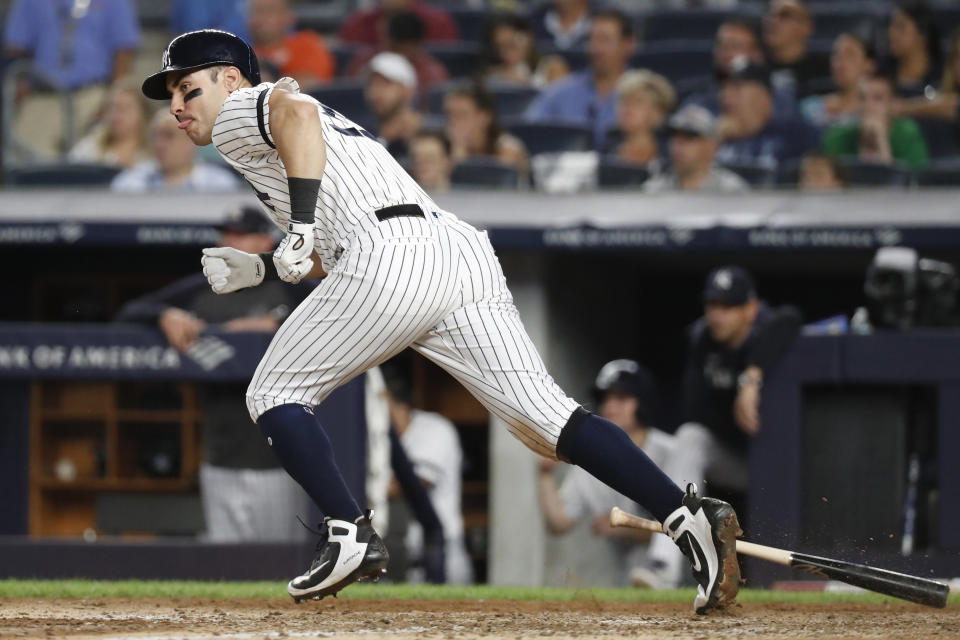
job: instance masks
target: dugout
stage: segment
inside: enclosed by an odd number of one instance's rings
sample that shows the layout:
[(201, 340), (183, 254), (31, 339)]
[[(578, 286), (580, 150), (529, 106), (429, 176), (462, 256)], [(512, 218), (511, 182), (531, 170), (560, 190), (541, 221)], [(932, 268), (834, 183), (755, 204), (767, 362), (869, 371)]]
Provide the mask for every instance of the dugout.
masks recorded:
[[(914, 246), (925, 256), (960, 264), (960, 221), (951, 192), (867, 191), (819, 196), (763, 192), (745, 197), (643, 196), (622, 192), (559, 196), (511, 192), (455, 192), (439, 198), (440, 204), (490, 232), (524, 320), (556, 380), (575, 397), (587, 399), (594, 372), (606, 361), (620, 356), (640, 359), (657, 374), (664, 395), (658, 422), (668, 429), (675, 428), (685, 326), (700, 314), (699, 294), (705, 272), (718, 264), (736, 262), (754, 271), (761, 297), (773, 303), (792, 303), (802, 309), (807, 320), (851, 312), (863, 302), (863, 275), (877, 247), (895, 245)], [(15, 276), (0, 281), (0, 318), (6, 322), (106, 322), (124, 301), (197, 269), (199, 248), (216, 241), (210, 228), (231, 201), (249, 201), (249, 196), (172, 196), (143, 198), (84, 191), (7, 191), (0, 203), (0, 265)], [(916, 389), (916, 403), (925, 408), (937, 434), (950, 438), (955, 358), (940, 359), (937, 367), (925, 365), (937, 354), (960, 353), (960, 336), (938, 333), (936, 346), (922, 349), (891, 335), (886, 359), (873, 361), (881, 335), (832, 347), (831, 338), (812, 338), (795, 349), (765, 393), (766, 421), (790, 424), (794, 439), (813, 428), (848, 423), (891, 389)], [(571, 568), (548, 563), (547, 558), (572, 558), (577, 539), (548, 540), (530, 520), (537, 511), (532, 456), (501, 429), (478, 426), (469, 442), (484, 470), (475, 477), (473, 504), (485, 514), (475, 523), (489, 533), (474, 542), (488, 560), (488, 579), (499, 584), (562, 583)], [(836, 541), (803, 528), (816, 516), (837, 519), (845, 501), (869, 499), (853, 492), (828, 503), (837, 511), (826, 516), (807, 497), (818, 491), (805, 485), (819, 460), (805, 444), (781, 465), (765, 470), (781, 481), (765, 487), (757, 518), (756, 540), (776, 544), (796, 543), (802, 551), (828, 553)], [(4, 533), (22, 533), (31, 480), (22, 465), (23, 434), (11, 428), (21, 409), (6, 411), (4, 482), (14, 498), (5, 502)], [(908, 422), (895, 416), (911, 408), (892, 406), (878, 414), (895, 426), (871, 429), (869, 433), (892, 452), (905, 440)], [(418, 393), (427, 398), (436, 387), (448, 408), (462, 406), (454, 393), (429, 372), (421, 374)], [(938, 486), (949, 487), (957, 446), (940, 445)], [(938, 537), (943, 553), (930, 560), (939, 570), (954, 566), (960, 544)], [(885, 544), (870, 559), (895, 569), (899, 564), (897, 545)], [(909, 454), (891, 457), (890, 477), (905, 487)], [(784, 430), (764, 430), (774, 452), (787, 445)], [(523, 544), (518, 544), (510, 523), (527, 522)], [(860, 343), (856, 368), (840, 367)], [(894, 520), (889, 510), (902, 501), (894, 498), (883, 510), (887, 525)], [(0, 362), (0, 373), (7, 381), (19, 378)], [(919, 362), (915, 374), (907, 375), (903, 360)], [(789, 377), (788, 371), (806, 371), (806, 377)], [(833, 451), (845, 449), (843, 442), (831, 441)], [(783, 576), (753, 573), (767, 581)], [(822, 371), (845, 371), (824, 377)]]

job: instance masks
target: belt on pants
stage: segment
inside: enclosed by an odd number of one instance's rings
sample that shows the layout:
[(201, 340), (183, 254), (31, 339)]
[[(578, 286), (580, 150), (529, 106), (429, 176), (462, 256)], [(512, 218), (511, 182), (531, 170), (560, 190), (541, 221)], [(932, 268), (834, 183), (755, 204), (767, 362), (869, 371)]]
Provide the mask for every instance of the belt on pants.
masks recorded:
[(392, 218), (401, 217), (416, 217), (425, 218), (422, 208), (418, 205), (414, 204), (402, 204), (386, 207), (375, 211), (376, 218), (381, 222)]

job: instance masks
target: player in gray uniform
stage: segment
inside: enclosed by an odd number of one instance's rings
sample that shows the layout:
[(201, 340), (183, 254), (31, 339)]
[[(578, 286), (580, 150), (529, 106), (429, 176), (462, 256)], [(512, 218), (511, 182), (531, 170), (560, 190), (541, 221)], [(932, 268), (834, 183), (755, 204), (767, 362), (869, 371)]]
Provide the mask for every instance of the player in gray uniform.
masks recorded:
[(342, 480), (328, 438), (311, 410), (339, 385), (410, 346), (452, 373), (532, 451), (577, 465), (646, 508), (659, 519), (691, 561), (700, 587), (693, 606), (701, 613), (734, 600), (740, 582), (734, 542), (741, 529), (729, 504), (681, 490), (614, 424), (584, 410), (555, 384), (525, 331), (488, 236), (439, 208), (369, 133), (339, 113), (301, 93), (295, 81), (284, 77), (276, 83), (261, 83), (253, 49), (233, 34), (205, 29), (176, 37), (164, 52), (161, 70), (144, 81), (143, 91), (149, 98), (170, 100), (170, 112), (195, 145), (211, 144), (253, 186), (267, 214), (287, 233), (273, 254), (254, 255), (226, 248), (204, 249), (203, 270), (215, 293), (228, 293), (275, 278), (294, 283), (305, 277), (326, 277), (279, 329), (253, 377), (246, 395), (248, 409), (287, 472), (300, 483), (327, 517), (311, 568), (289, 582), (288, 593), (297, 600), (333, 594), (354, 581), (379, 575), (387, 565), (386, 548)]

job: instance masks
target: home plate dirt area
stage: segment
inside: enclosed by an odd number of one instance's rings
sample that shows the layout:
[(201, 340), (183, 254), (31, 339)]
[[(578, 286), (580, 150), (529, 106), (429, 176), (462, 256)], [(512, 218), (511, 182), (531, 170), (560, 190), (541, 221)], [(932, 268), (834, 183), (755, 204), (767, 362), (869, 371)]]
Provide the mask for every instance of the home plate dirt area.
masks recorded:
[(406, 600), (330, 599), (296, 605), (291, 600), (229, 599), (30, 599), (6, 598), (0, 605), (0, 638), (141, 639), (318, 638), (409, 639), (418, 638), (626, 638), (674, 640), (728, 638), (785, 640), (794, 638), (895, 639), (960, 638), (960, 605), (939, 610), (895, 602), (876, 604), (852, 603), (810, 604), (747, 603), (710, 616), (696, 616), (689, 603), (631, 603), (590, 601), (554, 602), (454, 600)]

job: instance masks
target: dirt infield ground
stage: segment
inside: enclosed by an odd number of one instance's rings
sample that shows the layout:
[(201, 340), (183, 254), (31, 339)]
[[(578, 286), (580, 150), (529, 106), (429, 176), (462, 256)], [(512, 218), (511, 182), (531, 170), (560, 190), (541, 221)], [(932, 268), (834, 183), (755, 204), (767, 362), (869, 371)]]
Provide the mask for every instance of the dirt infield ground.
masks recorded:
[(137, 639), (231, 639), (361, 637), (365, 639), (460, 638), (626, 638), (674, 640), (732, 638), (752, 640), (829, 639), (895, 639), (960, 638), (960, 607), (954, 605), (942, 611), (902, 603), (809, 605), (785, 604), (743, 604), (721, 614), (707, 617), (693, 615), (690, 604), (590, 602), (367, 600), (328, 600), (297, 605), (288, 600), (96, 599), (6, 599), (0, 606), (0, 638)]

